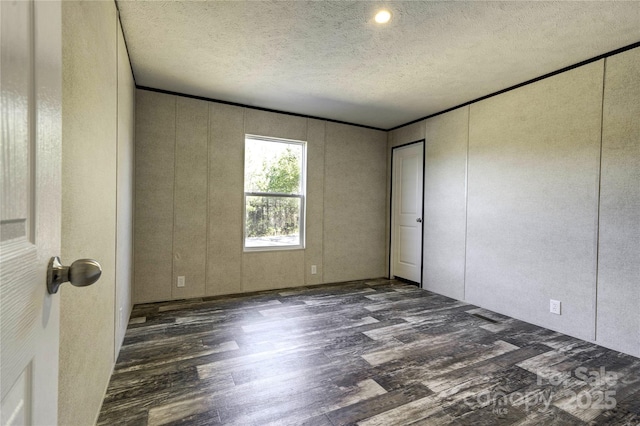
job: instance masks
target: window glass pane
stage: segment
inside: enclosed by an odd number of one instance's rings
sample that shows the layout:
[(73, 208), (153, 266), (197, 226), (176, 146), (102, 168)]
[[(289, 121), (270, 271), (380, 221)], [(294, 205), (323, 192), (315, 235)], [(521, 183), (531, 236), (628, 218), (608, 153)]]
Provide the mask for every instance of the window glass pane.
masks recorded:
[(303, 144), (268, 141), (247, 137), (245, 147), (245, 192), (265, 192), (295, 194), (302, 194), (302, 183), (301, 174), (302, 170)]
[(245, 247), (258, 247), (281, 246), (301, 245), (300, 228), (301, 198), (295, 197), (260, 196), (246, 196), (246, 234)]

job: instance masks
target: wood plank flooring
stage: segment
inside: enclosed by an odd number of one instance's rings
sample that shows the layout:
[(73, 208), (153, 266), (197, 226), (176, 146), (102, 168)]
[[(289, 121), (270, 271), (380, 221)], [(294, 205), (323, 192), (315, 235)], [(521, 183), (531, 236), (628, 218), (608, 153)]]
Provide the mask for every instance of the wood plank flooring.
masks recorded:
[(297, 289), (135, 306), (122, 348), (99, 417), (98, 425), (369, 425), (573, 425), (591, 424), (640, 425), (640, 359), (629, 356), (392, 280), (377, 279)]

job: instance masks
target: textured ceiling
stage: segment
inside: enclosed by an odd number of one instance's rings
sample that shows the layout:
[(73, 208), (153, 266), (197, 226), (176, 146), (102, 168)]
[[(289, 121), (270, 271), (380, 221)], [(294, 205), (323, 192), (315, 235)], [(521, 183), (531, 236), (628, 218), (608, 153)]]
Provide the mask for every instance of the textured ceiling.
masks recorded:
[[(120, 1), (118, 5), (137, 85), (260, 107), (344, 121), (386, 129), (426, 116), (631, 44), (640, 41), (640, 2), (565, 2), (511, 1), (507, 2), (349, 1)], [(391, 11), (393, 20), (387, 25), (374, 24), (373, 13), (383, 7)]]

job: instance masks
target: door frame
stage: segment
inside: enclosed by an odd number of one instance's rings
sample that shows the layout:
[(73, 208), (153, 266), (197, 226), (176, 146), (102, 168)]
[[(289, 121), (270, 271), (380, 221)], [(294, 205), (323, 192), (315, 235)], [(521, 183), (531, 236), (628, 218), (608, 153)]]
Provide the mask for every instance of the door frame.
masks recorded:
[(393, 235), (394, 219), (393, 215), (394, 203), (393, 205), (394, 197), (393, 191), (394, 185), (394, 155), (396, 149), (404, 148), (411, 145), (419, 144), (423, 144), (423, 159), (422, 157), (423, 179), (422, 202), (421, 201), (422, 211), (421, 235), (420, 264), (420, 280), (418, 283), (410, 282), (418, 285), (419, 288), (423, 288), (422, 284), (424, 261), (424, 225), (425, 221), (424, 214), (424, 200), (425, 178), (426, 152), (426, 141), (425, 138), (392, 147), (391, 154), (390, 174), (389, 213), (389, 248), (388, 271), (388, 275), (390, 279), (396, 279), (393, 274), (393, 265), (392, 261), (393, 257)]

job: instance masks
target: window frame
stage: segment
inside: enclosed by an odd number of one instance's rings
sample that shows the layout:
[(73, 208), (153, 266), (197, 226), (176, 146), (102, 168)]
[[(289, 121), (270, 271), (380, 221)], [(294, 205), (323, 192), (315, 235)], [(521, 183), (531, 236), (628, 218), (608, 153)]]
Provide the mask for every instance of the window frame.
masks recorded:
[[(306, 185), (307, 163), (307, 142), (298, 140), (263, 136), (251, 134), (245, 134), (245, 138), (243, 150), (243, 217), (242, 221), (243, 231), (243, 252), (283, 251), (286, 250), (304, 250), (306, 243), (306, 225)], [(247, 192), (245, 187), (246, 183), (246, 167), (247, 139), (269, 142), (281, 143), (289, 145), (300, 145), (302, 148), (300, 178), (300, 194), (296, 194), (269, 192)], [(300, 198), (299, 244), (294, 245), (260, 246), (247, 246), (247, 198), (252, 196), (278, 198)]]

